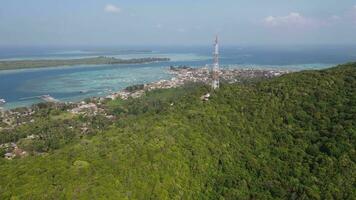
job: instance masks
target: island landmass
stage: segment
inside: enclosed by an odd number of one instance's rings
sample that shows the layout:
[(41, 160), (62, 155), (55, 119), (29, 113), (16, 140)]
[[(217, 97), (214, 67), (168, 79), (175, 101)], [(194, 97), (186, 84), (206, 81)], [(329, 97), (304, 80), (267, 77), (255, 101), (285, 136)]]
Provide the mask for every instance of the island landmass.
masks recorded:
[(128, 92), (146, 89), (142, 95), (129, 95), (128, 99), (119, 94), (116, 98), (92, 98), (77, 104), (55, 103), (43, 103), (30, 107), (0, 112), (0, 169), (0, 199), (106, 199), (111, 196), (115, 199), (291, 199), (351, 199), (355, 194), (355, 136), (355, 88), (356, 62), (328, 69), (286, 73), (266, 71), (240, 70), (221, 72), (223, 78), (232, 75), (233, 79), (221, 82), (220, 90), (212, 91), (210, 85), (205, 84), (201, 69), (182, 68), (176, 70), (177, 76), (169, 82), (162, 81), (152, 85), (154, 89), (146, 85), (127, 88)]
[(141, 64), (155, 62), (159, 62), (170, 61), (170, 58), (164, 58), (152, 57), (142, 58), (124, 59), (120, 59), (113, 57), (98, 56), (100, 57), (87, 58), (75, 59), (65, 59), (43, 60), (8, 60), (0, 61), (0, 70), (4, 70), (25, 69), (33, 68), (56, 67), (63, 66), (86, 65), (97, 65), (106, 64), (110, 65), (119, 64)]

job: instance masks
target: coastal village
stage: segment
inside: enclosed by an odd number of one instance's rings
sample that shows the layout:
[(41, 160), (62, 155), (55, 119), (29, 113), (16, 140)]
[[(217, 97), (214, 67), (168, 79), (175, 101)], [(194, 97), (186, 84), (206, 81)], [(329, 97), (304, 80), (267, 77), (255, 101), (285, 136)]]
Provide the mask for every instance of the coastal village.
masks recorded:
[[(49, 104), (57, 109), (61, 109), (66, 108), (68, 113), (72, 115), (94, 116), (101, 115), (111, 122), (116, 118), (106, 112), (105, 107), (102, 106), (103, 102), (118, 99), (126, 100), (130, 98), (138, 98), (145, 94), (145, 92), (158, 89), (163, 89), (180, 87), (187, 83), (198, 83), (211, 84), (211, 72), (208, 67), (198, 68), (193, 68), (185, 66), (179, 66), (177, 67), (171, 66), (168, 72), (174, 76), (169, 80), (161, 80), (156, 82), (145, 84), (132, 86), (118, 92), (109, 95), (105, 97), (94, 97), (89, 100), (75, 103), (52, 102), (46, 104)], [(0, 131), (5, 130), (10, 130), (23, 125), (34, 123), (36, 113), (40, 111), (40, 106), (34, 105), (31, 107), (19, 108), (11, 110), (0, 109)], [(258, 78), (260, 79), (269, 78), (280, 76), (290, 72), (285, 70), (268, 70), (246, 69), (223, 69), (219, 71), (220, 79), (227, 83), (235, 83), (244, 80)], [(18, 147), (15, 142), (0, 144), (0, 149), (6, 152), (4, 155), (6, 159), (12, 159), (16, 157), (23, 157), (27, 155), (27, 152)], [(84, 135), (89, 129), (89, 124), (85, 123), (77, 127)], [(202, 94), (201, 101), (208, 101), (211, 94)], [(39, 136), (29, 133), (26, 139), (31, 140)]]
[[(174, 75), (172, 79), (168, 80), (162, 80), (155, 82), (147, 84), (143, 84), (140, 88), (133, 91), (124, 90), (107, 96), (107, 98), (112, 99), (120, 98), (123, 99), (133, 98), (137, 98), (143, 95), (145, 91), (149, 91), (157, 89), (161, 89), (174, 88), (182, 86), (187, 83), (199, 83), (210, 84), (212, 79), (211, 76), (211, 72), (208, 67), (198, 68), (193, 68), (185, 66), (179, 66), (177, 67), (171, 66), (168, 72)], [(219, 76), (222, 81), (230, 84), (239, 82), (243, 80), (256, 78), (260, 79), (265, 78), (270, 78), (280, 76), (290, 72), (287, 70), (273, 70), (251, 69), (220, 69), (219, 72)]]
[[(5, 142), (0, 140), (0, 150), (4, 155), (5, 158), (10, 159), (27, 156), (27, 152), (21, 149), (14, 141), (19, 139), (26, 140), (25, 143), (31, 143), (31, 140), (42, 137), (48, 133), (41, 133), (38, 135), (31, 133), (24, 133), (20, 136), (11, 136), (12, 131), (19, 127), (34, 123), (42, 116), (51, 117), (50, 112), (54, 111), (62, 114), (59, 116), (55, 116), (59, 119), (70, 119), (76, 116), (87, 118), (87, 121), (82, 121), (74, 124), (68, 123), (66, 128), (72, 131), (79, 131), (79, 134), (85, 135), (96, 130), (100, 130), (99, 126), (89, 122), (94, 121), (97, 116), (101, 116), (101, 123), (114, 123), (115, 117), (104, 104), (117, 99), (125, 100), (138, 98), (144, 95), (146, 92), (158, 89), (164, 89), (180, 87), (188, 83), (200, 83), (210, 85), (214, 91), (219, 88), (220, 82), (230, 84), (245, 81), (245, 80), (264, 79), (280, 76), (290, 72), (285, 70), (248, 69), (241, 69), (237, 68), (229, 69), (220, 69), (219, 64), (219, 52), (218, 37), (216, 37), (214, 48), (214, 62), (212, 67), (207, 66), (199, 68), (187, 66), (170, 66), (168, 71), (173, 77), (169, 80), (161, 80), (150, 83), (130, 86), (121, 91), (113, 93), (104, 97), (93, 97), (77, 103), (67, 102), (61, 102), (49, 95), (44, 95), (30, 98), (39, 98), (46, 102), (34, 105), (30, 107), (18, 108), (11, 110), (5, 110), (0, 107), (0, 133), (9, 134), (5, 136)], [(203, 94), (200, 99), (203, 101), (209, 101), (211, 93)], [(6, 101), (1, 99), (2, 105)], [(150, 58), (152, 62), (155, 58)]]

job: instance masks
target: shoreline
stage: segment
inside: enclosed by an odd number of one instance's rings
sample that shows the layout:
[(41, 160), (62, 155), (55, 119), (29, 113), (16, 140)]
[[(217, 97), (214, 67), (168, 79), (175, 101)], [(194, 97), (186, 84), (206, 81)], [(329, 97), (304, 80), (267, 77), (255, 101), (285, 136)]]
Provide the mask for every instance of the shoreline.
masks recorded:
[[(167, 71), (174, 76), (169, 80), (160, 80), (146, 84), (132, 85), (120, 91), (111, 93), (109, 95), (103, 96), (90, 97), (76, 102), (60, 102), (55, 101), (38, 103), (27, 106), (18, 107), (9, 109), (4, 108), (0, 106), (0, 122), (5, 126), (0, 128), (1, 129), (13, 129), (22, 125), (35, 122), (33, 117), (42, 108), (53, 108), (57, 110), (61, 110), (70, 115), (90, 115), (94, 116), (98, 115), (102, 115), (111, 120), (113, 117), (107, 114), (105, 110), (101, 106), (111, 101), (119, 99), (125, 101), (131, 98), (138, 98), (144, 95), (146, 92), (159, 89), (167, 89), (180, 87), (188, 83), (201, 83), (209, 85), (212, 80), (210, 68), (205, 67), (199, 68), (193, 68), (185, 66), (180, 66), (176, 67), (172, 66)], [(267, 79), (284, 75), (292, 72), (288, 70), (270, 70), (248, 69), (221, 69), (219, 73), (221, 82), (231, 84), (246, 81), (244, 80)], [(52, 98), (50, 95), (48, 98)]]
[[(174, 75), (171, 79), (167, 80), (163, 79), (152, 82), (135, 85), (130, 85), (122, 90), (103, 95), (104, 96), (94, 96), (81, 99), (74, 102), (69, 101), (63, 102), (61, 100), (60, 104), (72, 104), (74, 105), (82, 103), (85, 99), (98, 100), (111, 99), (113, 100), (118, 98), (127, 99), (131, 97), (133, 98), (137, 98), (143, 95), (147, 91), (158, 89), (166, 89), (179, 87), (189, 82), (200, 82), (206, 84), (210, 84), (211, 79), (210, 74), (210, 69), (206, 67), (195, 68), (195, 67), (180, 66), (176, 67), (172, 66), (169, 68), (167, 68), (167, 73)], [(238, 82), (238, 79), (266, 78), (270, 78), (285, 74), (287, 73), (294, 72), (294, 70), (274, 69), (263, 69), (245, 68), (241, 69), (235, 68), (237, 69), (220, 69), (220, 75), (221, 79), (230, 83)], [(22, 108), (30, 108), (37, 105), (45, 102), (40, 102), (38, 103), (34, 103), (30, 105), (13, 107), (9, 108), (4, 107), (0, 106), (0, 110), (9, 111)], [(127, 87), (128, 88), (140, 85), (139, 89), (131, 91), (127, 91)]]

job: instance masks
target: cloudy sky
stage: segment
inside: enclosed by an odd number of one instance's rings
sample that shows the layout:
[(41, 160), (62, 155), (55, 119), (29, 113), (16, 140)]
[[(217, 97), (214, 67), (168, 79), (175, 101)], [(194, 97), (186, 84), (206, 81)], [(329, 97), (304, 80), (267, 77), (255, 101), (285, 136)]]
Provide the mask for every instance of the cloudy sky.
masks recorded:
[(0, 46), (11, 45), (203, 45), (211, 41), (215, 34), (219, 34), (223, 43), (232, 45), (285, 44), (356, 44), (356, 0), (107, 0), (62, 0), (58, 1), (50, 0), (0, 0)]

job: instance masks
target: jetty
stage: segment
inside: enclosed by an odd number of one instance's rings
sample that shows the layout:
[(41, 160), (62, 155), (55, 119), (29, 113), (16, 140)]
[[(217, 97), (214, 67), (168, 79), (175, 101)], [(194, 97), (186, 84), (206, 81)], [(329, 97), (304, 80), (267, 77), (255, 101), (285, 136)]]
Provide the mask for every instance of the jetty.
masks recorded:
[(60, 101), (56, 99), (49, 95), (44, 95), (40, 96), (40, 99), (44, 100), (42, 101), (51, 102), (58, 102)]
[(35, 98), (40, 99), (46, 102), (50, 102), (55, 103), (60, 102), (60, 101), (49, 95), (42, 95), (40, 96), (27, 97), (25, 98), (20, 98), (20, 100), (37, 99)]

